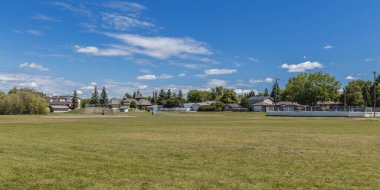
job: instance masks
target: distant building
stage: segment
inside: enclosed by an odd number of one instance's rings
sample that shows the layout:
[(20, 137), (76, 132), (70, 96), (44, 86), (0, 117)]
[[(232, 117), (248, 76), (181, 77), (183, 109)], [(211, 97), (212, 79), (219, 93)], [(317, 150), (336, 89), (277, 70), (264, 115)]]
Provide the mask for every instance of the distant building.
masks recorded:
[(113, 109), (119, 109), (121, 104), (121, 100), (117, 98), (111, 98), (109, 101), (109, 106)]
[(137, 91), (136, 96), (135, 94), (134, 98), (129, 98), (125, 96), (121, 101), (120, 104), (120, 108), (129, 108), (132, 102), (134, 101), (139, 109), (146, 109), (151, 106), (152, 106), (152, 104), (149, 100), (145, 99), (139, 91)]
[(269, 96), (254, 96), (256, 97), (251, 97), (248, 99), (249, 105), (251, 105), (253, 111), (256, 112), (266, 112), (266, 111), (268, 107), (272, 107), (274, 106), (274, 102), (272, 98)]
[[(72, 96), (49, 96), (47, 99), (49, 106), (50, 111), (53, 112), (68, 112), (72, 106)], [(78, 97), (78, 108), (80, 108), (80, 100)]]
[(243, 107), (238, 104), (224, 104), (222, 107), (222, 111), (234, 111), (238, 112), (247, 111), (248, 109)]

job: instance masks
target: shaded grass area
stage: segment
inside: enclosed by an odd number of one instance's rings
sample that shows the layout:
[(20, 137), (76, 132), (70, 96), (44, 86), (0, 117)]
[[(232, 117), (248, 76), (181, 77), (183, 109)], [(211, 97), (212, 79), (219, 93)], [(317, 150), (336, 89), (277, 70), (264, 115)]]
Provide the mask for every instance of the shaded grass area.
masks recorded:
[(332, 118), (302, 118), (268, 117), (254, 113), (162, 113), (158, 116), (153, 116), (148, 113), (129, 113), (125, 115), (137, 117), (77, 118), (58, 117), (22, 116), (0, 116), (0, 189), (380, 189), (380, 121), (372, 119)]

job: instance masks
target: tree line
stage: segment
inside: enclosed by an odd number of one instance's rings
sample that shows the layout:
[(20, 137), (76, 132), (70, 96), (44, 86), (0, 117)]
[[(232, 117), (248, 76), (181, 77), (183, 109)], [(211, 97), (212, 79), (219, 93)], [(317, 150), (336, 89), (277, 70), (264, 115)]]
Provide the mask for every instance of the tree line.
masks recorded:
[(47, 114), (48, 102), (47, 104), (46, 96), (42, 93), (36, 91), (32, 89), (22, 88), (18, 89), (13, 87), (8, 93), (0, 92), (0, 114), (7, 115), (31, 114)]

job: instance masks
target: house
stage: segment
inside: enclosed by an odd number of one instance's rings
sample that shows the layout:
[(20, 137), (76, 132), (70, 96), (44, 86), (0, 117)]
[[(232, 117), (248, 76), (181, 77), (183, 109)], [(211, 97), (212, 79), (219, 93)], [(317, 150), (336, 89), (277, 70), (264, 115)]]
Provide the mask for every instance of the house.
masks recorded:
[(214, 101), (205, 101), (207, 102), (195, 103), (190, 103), (192, 104), (191, 107), (190, 111), (198, 111), (199, 107), (202, 106), (208, 106), (214, 103), (217, 103)]
[[(68, 112), (72, 106), (72, 96), (49, 96), (48, 98), (47, 96), (48, 105), (49, 103), (49, 108), (51, 112)], [(80, 107), (80, 100), (78, 97), (78, 104)]]
[(152, 106), (152, 104), (149, 100), (145, 99), (139, 91), (138, 90), (133, 99), (132, 98), (124, 97), (123, 100), (121, 100), (120, 104), (120, 108), (126, 109), (124, 108), (129, 108), (132, 102), (134, 101), (139, 109), (146, 109), (151, 106)]
[(243, 107), (238, 104), (224, 104), (222, 107), (222, 111), (247, 111), (248, 109)]
[(109, 104), (110, 108), (115, 109), (119, 109), (119, 108), (121, 104), (121, 100), (117, 98), (112, 98), (109, 100)]
[(284, 111), (294, 111), (298, 109), (301, 105), (295, 102), (285, 101), (281, 101), (276, 103), (275, 110)]
[(249, 105), (251, 105), (254, 112), (266, 112), (266, 111), (268, 107), (272, 107), (274, 106), (274, 102), (272, 98), (268, 96), (254, 96), (256, 97), (252, 97), (248, 98)]

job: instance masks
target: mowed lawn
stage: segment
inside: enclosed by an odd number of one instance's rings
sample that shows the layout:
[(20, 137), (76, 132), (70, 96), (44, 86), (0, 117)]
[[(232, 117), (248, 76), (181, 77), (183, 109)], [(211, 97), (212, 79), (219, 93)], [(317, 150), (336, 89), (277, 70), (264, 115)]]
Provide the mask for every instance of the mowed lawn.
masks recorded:
[(345, 189), (380, 189), (380, 121), (375, 119), (345, 118), (304, 118), (266, 117), (262, 114), (252, 113), (162, 113), (158, 116), (153, 116), (148, 113), (129, 113), (118, 116), (136, 116), (134, 117), (106, 117), (88, 118), (84, 115), (12, 116), (0, 116), (0, 189)]

